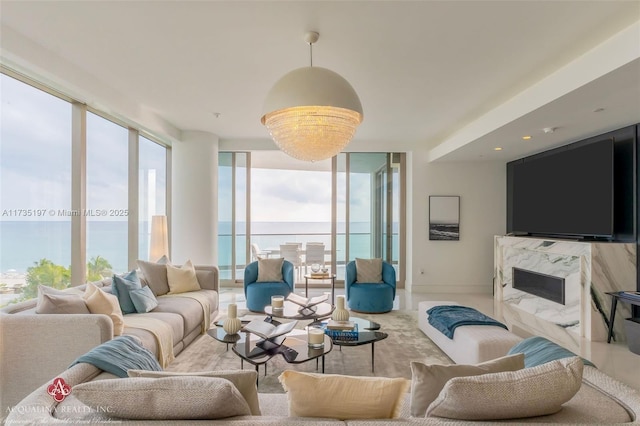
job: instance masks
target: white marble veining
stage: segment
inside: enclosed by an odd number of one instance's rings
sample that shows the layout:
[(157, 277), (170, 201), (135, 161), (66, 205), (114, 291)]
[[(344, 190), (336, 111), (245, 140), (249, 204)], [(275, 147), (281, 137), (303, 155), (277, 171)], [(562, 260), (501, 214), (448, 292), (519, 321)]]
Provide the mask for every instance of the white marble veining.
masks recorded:
[[(494, 245), (495, 261), (495, 299), (503, 305), (505, 318), (515, 326), (526, 328), (549, 337), (570, 347), (579, 345), (580, 338), (595, 341), (606, 341), (611, 300), (606, 292), (634, 289), (636, 281), (635, 244), (621, 243), (596, 243), (517, 237), (496, 236)], [(512, 267), (554, 276), (565, 279), (565, 305), (558, 303), (512, 288)], [(624, 341), (623, 320), (630, 315), (630, 308), (619, 305), (614, 328), (616, 341)]]

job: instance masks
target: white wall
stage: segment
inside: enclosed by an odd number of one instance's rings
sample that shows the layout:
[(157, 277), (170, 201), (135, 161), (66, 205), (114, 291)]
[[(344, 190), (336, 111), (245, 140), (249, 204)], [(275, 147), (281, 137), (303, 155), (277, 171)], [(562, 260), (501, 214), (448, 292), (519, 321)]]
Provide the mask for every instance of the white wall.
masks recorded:
[[(493, 235), (506, 233), (506, 165), (501, 162), (444, 162), (428, 163), (426, 152), (413, 152), (409, 176), (412, 181), (408, 189), (410, 209), (410, 238), (408, 251), (412, 261), (408, 263), (407, 288), (414, 293), (491, 293), (493, 288)], [(428, 230), (428, 200), (430, 195), (460, 195), (460, 241), (429, 241)]]
[(174, 143), (172, 149), (172, 201), (171, 257), (172, 263), (180, 264), (189, 259), (196, 265), (217, 265), (218, 177), (218, 137), (210, 133), (195, 131), (182, 132), (181, 142)]

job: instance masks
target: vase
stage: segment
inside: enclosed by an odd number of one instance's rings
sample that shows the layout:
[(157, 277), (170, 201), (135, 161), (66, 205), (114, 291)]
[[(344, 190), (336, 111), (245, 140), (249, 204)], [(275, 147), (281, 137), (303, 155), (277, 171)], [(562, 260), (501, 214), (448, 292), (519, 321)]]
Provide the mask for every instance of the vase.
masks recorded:
[(341, 295), (336, 296), (336, 308), (332, 315), (332, 319), (336, 321), (345, 321), (349, 320), (349, 311), (345, 307), (345, 296)]
[(241, 320), (237, 316), (237, 304), (228, 304), (228, 318), (224, 320), (223, 327), (224, 331), (228, 334), (236, 334), (242, 328), (242, 324)]

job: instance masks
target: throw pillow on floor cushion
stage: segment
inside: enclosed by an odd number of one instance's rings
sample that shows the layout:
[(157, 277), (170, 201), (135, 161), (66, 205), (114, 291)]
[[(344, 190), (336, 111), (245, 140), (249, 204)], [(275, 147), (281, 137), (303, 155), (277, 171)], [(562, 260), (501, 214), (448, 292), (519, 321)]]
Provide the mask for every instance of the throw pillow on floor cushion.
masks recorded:
[(247, 402), (251, 411), (252, 415), (261, 415), (258, 396), (257, 385), (256, 385), (258, 376), (257, 372), (252, 370), (228, 370), (214, 371), (192, 372), (176, 372), (160, 371), (138, 370), (128, 370), (128, 377), (141, 377), (152, 378), (193, 376), (208, 377), (215, 377), (227, 379), (236, 386)]
[(412, 381), (411, 382), (411, 400), (410, 411), (412, 416), (417, 417), (424, 417), (429, 406), (436, 399), (447, 382), (454, 377), (474, 376), (483, 374), (507, 371), (515, 371), (524, 368), (524, 354), (514, 354), (474, 365), (455, 364), (451, 365), (429, 365), (417, 362), (411, 362)]
[(464, 420), (489, 420), (512, 419), (541, 416), (555, 413), (561, 410), (563, 404), (571, 399), (579, 390), (582, 383), (583, 364), (579, 356), (553, 361), (534, 367), (511, 372), (492, 373), (476, 376), (454, 378), (448, 381), (438, 397), (427, 409), (427, 417), (441, 417)]
[(109, 416), (123, 419), (142, 420), (191, 420), (224, 418), (251, 414), (249, 406), (238, 390), (230, 381), (221, 378), (199, 377), (188, 376), (188, 377), (140, 378), (129, 378), (92, 381), (73, 386), (72, 393), (79, 400), (90, 407), (107, 407)]
[(409, 387), (409, 381), (403, 378), (362, 377), (326, 374), (306, 373), (286, 370), (279, 376), (279, 380), (288, 395), (289, 407), (289, 415), (295, 417), (313, 417), (330, 418), (342, 420), (353, 419), (386, 419), (398, 417), (407, 391)]

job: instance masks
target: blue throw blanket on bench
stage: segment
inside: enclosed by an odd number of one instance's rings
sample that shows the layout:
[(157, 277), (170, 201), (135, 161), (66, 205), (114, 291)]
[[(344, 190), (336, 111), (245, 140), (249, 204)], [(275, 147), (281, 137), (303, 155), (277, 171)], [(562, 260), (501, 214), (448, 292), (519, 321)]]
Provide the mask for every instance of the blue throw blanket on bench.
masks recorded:
[(472, 325), (492, 325), (501, 327), (508, 330), (507, 326), (483, 314), (475, 309), (469, 307), (456, 305), (441, 305), (430, 308), (427, 312), (430, 325), (437, 329), (451, 339), (452, 339), (456, 328), (461, 326)]
[(119, 377), (124, 378), (128, 377), (127, 370), (132, 369), (136, 369), (158, 371), (162, 371), (162, 368), (152, 353), (141, 345), (137, 339), (131, 336), (119, 336), (98, 346), (78, 358), (72, 363), (70, 367), (79, 363), (89, 363), (104, 371), (111, 373)]

